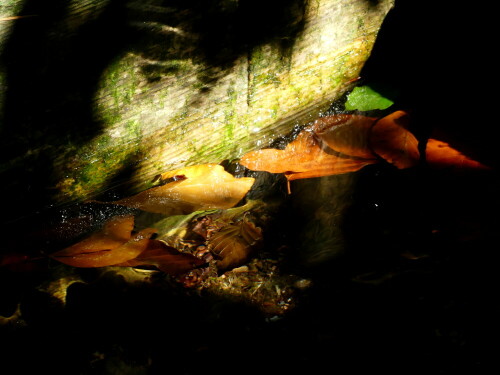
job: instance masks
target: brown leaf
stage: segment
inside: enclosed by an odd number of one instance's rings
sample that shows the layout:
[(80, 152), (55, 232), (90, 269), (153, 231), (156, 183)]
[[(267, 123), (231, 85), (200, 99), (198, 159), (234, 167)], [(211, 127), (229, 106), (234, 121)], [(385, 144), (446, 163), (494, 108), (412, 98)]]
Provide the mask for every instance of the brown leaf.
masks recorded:
[[(194, 211), (212, 209), (226, 209), (234, 206), (243, 198), (255, 182), (253, 178), (236, 178), (225, 170), (221, 165), (213, 164), (204, 164), (183, 168), (166, 173), (161, 176), (162, 180), (174, 180), (163, 185), (146, 190), (134, 196), (113, 202), (114, 203), (154, 213), (169, 215), (186, 214)], [(183, 176), (176, 180), (174, 176)]]
[(81, 241), (71, 246), (56, 252), (49, 255), (51, 258), (66, 264), (77, 267), (103, 267), (126, 261), (136, 257), (146, 249), (149, 239), (157, 230), (148, 228), (132, 235), (134, 220), (133, 216), (118, 216), (108, 221), (101, 230)]
[(420, 154), (418, 148), (418, 141), (414, 135), (406, 129), (409, 123), (409, 118), (407, 113), (403, 111), (396, 111), (387, 116), (382, 118), (375, 123), (370, 132), (369, 141), (371, 149), (378, 155), (390, 163), (401, 169), (415, 166), (419, 161)]
[(252, 251), (255, 247), (262, 239), (262, 232), (261, 228), (257, 227), (250, 221), (243, 219), (237, 223), (229, 224), (211, 236), (208, 242), (209, 247), (213, 254), (218, 258), (216, 267), (220, 270), (227, 270), (244, 264), (248, 259)]
[(116, 265), (117, 266), (137, 267), (140, 266), (153, 266), (166, 273), (174, 276), (183, 274), (206, 263), (203, 260), (187, 253), (183, 253), (174, 248), (167, 245), (162, 241), (158, 240), (150, 240), (145, 251), (135, 258)]
[(368, 159), (377, 158), (369, 147), (368, 142), (369, 134), (372, 127), (377, 119), (376, 118), (359, 115), (343, 114), (322, 117), (316, 120), (313, 125), (313, 129), (316, 135), (332, 149), (340, 153), (351, 156)]
[(273, 173), (285, 173), (289, 180), (325, 176), (357, 171), (367, 165), (378, 161), (375, 159), (367, 159), (353, 158), (343, 155), (341, 155), (326, 147), (318, 140), (310, 129), (306, 129), (300, 133), (296, 139), (288, 145), (284, 150), (270, 149), (265, 149), (246, 153), (241, 159), (239, 163), (252, 170), (261, 170)]
[(449, 168), (472, 169), (490, 169), (489, 167), (466, 156), (456, 149), (451, 147), (448, 143), (436, 139), (430, 138), (427, 142), (425, 153), (426, 155), (426, 160), (429, 166), (433, 168)]

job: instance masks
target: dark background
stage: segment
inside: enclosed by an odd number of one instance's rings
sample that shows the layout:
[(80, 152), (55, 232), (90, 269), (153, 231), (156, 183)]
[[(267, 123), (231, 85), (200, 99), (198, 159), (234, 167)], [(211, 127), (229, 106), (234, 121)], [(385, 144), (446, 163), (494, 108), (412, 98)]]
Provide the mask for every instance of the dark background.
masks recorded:
[[(401, 171), (379, 166), (363, 170), (358, 188), (353, 193), (354, 203), (346, 217), (345, 227), (350, 251), (344, 257), (310, 268), (298, 266), (292, 256), (284, 268), (313, 280), (313, 287), (302, 295), (297, 308), (280, 320), (272, 322), (251, 307), (228, 300), (203, 298), (194, 294), (171, 294), (161, 289), (143, 289), (112, 278), (96, 280), (88, 272), (89, 284), (77, 284), (69, 290), (67, 307), (61, 308), (44, 293), (32, 289), (45, 275), (2, 273), (2, 313), (7, 315), (20, 299), (28, 326), (2, 330), (0, 351), (1, 367), (12, 365), (18, 371), (47, 369), (53, 373), (77, 374), (140, 373), (283, 373), (292, 371), (329, 373), (454, 374), (460, 371), (476, 374), (491, 373), (497, 368), (498, 338), (497, 276), (498, 254), (498, 178), (496, 173), (441, 174), (422, 170)], [(495, 100), (489, 89), (495, 87), (495, 67), (493, 35), (494, 15), (487, 5), (477, 2), (465, 6), (443, 2), (438, 9), (435, 2), (396, 0), (396, 5), (384, 23), (373, 53), (362, 74), (362, 79), (392, 93), (395, 88), (397, 105), (411, 111), (415, 127), (424, 138), (437, 129), (475, 158), (488, 165), (497, 166)], [(285, 241), (293, 245), (294, 233), (286, 233), (289, 217), (298, 217), (297, 213), (287, 211), (281, 226)], [(106, 354), (106, 360), (90, 362), (97, 352)]]

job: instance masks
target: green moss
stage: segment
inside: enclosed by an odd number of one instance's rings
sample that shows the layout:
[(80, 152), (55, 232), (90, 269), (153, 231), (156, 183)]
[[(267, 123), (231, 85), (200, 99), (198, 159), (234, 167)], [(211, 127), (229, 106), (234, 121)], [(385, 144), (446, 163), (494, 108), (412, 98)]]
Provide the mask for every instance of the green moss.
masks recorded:
[(251, 82), (248, 82), (254, 90), (257, 86), (273, 84), (276, 87), (280, 86), (282, 82), (278, 75), (290, 69), (290, 59), (285, 58), (276, 60), (276, 56), (280, 55), (278, 47), (266, 46), (270, 48), (269, 52), (265, 51), (263, 47), (258, 47), (253, 50), (249, 60), (249, 74)]
[(97, 145), (101, 151), (109, 147), (112, 142), (112, 137), (106, 134), (105, 134), (101, 136)]
[(227, 91), (227, 99), (224, 104), (224, 128), (223, 143), (228, 145), (234, 142), (236, 109), (237, 95), (236, 91), (233, 87), (229, 87)]
[(217, 145), (205, 145), (197, 146), (192, 144), (190, 148), (191, 156), (186, 162), (186, 165), (191, 165), (196, 164), (213, 162), (217, 163), (223, 160), (228, 158), (228, 155), (232, 152), (226, 147), (221, 143)]
[(277, 119), (280, 111), (280, 107), (279, 103), (276, 103), (271, 109), (271, 116), (273, 119)]
[(140, 138), (142, 134), (141, 128), (139, 122), (135, 120), (130, 120), (126, 122), (124, 127), (127, 133), (127, 139), (135, 139), (137, 143), (138, 142), (140, 141), (139, 137)]
[(101, 78), (99, 91), (100, 93), (98, 100), (100, 106), (105, 106), (107, 110), (111, 109), (109, 105), (104, 105), (111, 100), (112, 106), (116, 111), (120, 111), (124, 106), (132, 103), (139, 85), (142, 80), (140, 76), (136, 72), (136, 67), (131, 56), (127, 56), (121, 59), (118, 59), (109, 65)]
[(172, 116), (171, 120), (169, 121), (173, 124), (179, 124), (181, 123), (188, 117), (190, 108), (189, 107), (188, 105), (184, 105), (182, 108), (176, 115)]
[(85, 146), (80, 148), (72, 158), (72, 162), (67, 166), (68, 170), (66, 174), (73, 177), (64, 179), (57, 186), (66, 198), (73, 200), (79, 200), (102, 190), (111, 179), (123, 169), (129, 167), (132, 162), (141, 154), (141, 129), (139, 123), (134, 120), (129, 120), (121, 125), (121, 130), (120, 143), (117, 143), (117, 139), (106, 133), (99, 136)]
[[(57, 186), (67, 197), (77, 200), (85, 198), (94, 193), (101, 191), (112, 178), (123, 169), (128, 167), (130, 162), (140, 153), (136, 143), (135, 147), (121, 148), (108, 148), (106, 151), (102, 150), (93, 155), (99, 155), (99, 158), (95, 157), (87, 158), (87, 162), (81, 159), (79, 168), (77, 173), (73, 173), (73, 178), (67, 179), (64, 184)], [(104, 147), (102, 144), (100, 147)]]
[(25, 1), (26, 0), (2, 0), (0, 8), (0, 14), (5, 15), (3, 14), (8, 14), (13, 16), (17, 14), (21, 9)]
[(357, 20), (357, 26), (358, 32), (364, 32), (365, 26), (365, 21), (363, 17), (359, 17)]

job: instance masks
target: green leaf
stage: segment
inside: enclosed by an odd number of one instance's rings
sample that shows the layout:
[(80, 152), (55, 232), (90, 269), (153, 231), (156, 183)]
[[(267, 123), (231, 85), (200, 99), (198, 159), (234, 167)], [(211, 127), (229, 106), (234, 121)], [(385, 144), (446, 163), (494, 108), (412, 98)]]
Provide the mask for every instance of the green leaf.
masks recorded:
[(348, 96), (345, 106), (346, 110), (355, 110), (366, 111), (378, 109), (382, 110), (389, 107), (394, 103), (390, 99), (386, 98), (374, 90), (369, 86), (362, 86), (356, 87), (353, 90)]

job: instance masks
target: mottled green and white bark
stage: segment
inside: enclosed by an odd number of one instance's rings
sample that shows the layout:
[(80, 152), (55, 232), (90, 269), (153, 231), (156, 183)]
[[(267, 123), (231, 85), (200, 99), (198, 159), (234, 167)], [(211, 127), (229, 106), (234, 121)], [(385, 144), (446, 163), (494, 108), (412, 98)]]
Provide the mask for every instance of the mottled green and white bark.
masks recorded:
[[(311, 0), (306, 2), (302, 13), (297, 15), (303, 27), (295, 36), (285, 54), (282, 47), (283, 35), (269, 38), (238, 53), (228, 65), (208, 66), (195, 56), (197, 41), (202, 36), (181, 22), (171, 25), (159, 22), (144, 22), (140, 27), (156, 28), (157, 33), (169, 34), (170, 45), (164, 48), (179, 49), (176, 57), (175, 51), (162, 60), (133, 51), (128, 51), (109, 64), (101, 76), (93, 102), (94, 118), (102, 123), (99, 133), (77, 147), (70, 144), (63, 150), (48, 151), (53, 163), (54, 199), (58, 203), (85, 199), (107, 188), (110, 180), (132, 160), (135, 165), (135, 172), (130, 183), (130, 192), (145, 189), (157, 173), (185, 166), (237, 158), (247, 151), (268, 145), (276, 136), (289, 132), (295, 124), (303, 123), (323, 110), (349, 87), (349, 82), (358, 76), (371, 51), (379, 29), (394, 0)], [(69, 1), (65, 28), (69, 32), (78, 32), (79, 27), (98, 15), (108, 1), (89, 0)], [(158, 6), (166, 1), (129, 2), (129, 12), (140, 12), (155, 6), (158, 12), (168, 12), (170, 8)], [(17, 16), (19, 0), (0, 0), (1, 8), (0, 18)], [(0, 21), (0, 36), (6, 38), (14, 21)], [(153, 78), (144, 74), (146, 67), (154, 67), (159, 73)], [(238, 0), (228, 0), (226, 6), (238, 7)]]

